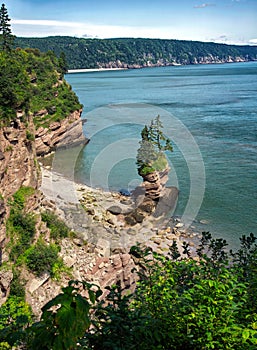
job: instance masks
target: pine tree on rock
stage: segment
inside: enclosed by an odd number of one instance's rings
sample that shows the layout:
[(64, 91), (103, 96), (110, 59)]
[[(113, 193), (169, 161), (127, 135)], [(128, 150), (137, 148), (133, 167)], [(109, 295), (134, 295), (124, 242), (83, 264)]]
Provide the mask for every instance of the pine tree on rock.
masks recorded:
[(0, 9), (0, 50), (3, 51), (10, 51), (12, 47), (14, 39), (14, 37), (12, 34), (11, 30), (10, 19), (8, 15), (7, 9), (3, 3)]

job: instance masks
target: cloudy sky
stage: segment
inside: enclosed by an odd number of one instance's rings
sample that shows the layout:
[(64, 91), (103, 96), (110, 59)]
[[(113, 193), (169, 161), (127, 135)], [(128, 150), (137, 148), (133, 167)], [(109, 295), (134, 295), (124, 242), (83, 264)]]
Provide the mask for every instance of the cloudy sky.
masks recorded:
[(39, 37), (53, 35), (62, 35), (106, 38), (123, 37), (135, 37), (211, 41), (238, 44), (257, 44), (257, 0), (210, 0), (210, 2), (203, 2), (199, 0), (128, 0), (124, 1), (110, 0), (7, 0), (4, 1), (11, 19), (12, 33), (18, 36)]

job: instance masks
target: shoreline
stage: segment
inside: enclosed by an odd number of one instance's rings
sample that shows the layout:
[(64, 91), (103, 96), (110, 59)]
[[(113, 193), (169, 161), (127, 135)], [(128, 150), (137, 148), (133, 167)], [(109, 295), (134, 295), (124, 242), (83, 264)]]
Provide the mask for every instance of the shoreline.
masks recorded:
[(127, 70), (127, 68), (96, 68), (88, 69), (90, 68), (86, 68), (82, 69), (69, 69), (67, 73), (67, 74), (80, 73), (86, 73), (95, 72), (112, 71), (123, 70)]
[[(165, 255), (169, 252), (169, 248), (174, 240), (177, 242), (179, 251), (183, 251), (182, 245), (183, 241), (187, 241), (191, 248), (193, 254), (201, 233), (186, 228), (179, 218), (169, 217), (162, 217), (160, 221), (152, 216), (146, 217), (143, 222), (132, 226), (127, 225), (122, 217), (122, 214), (134, 207), (130, 197), (125, 197), (117, 192), (108, 192), (101, 189), (92, 188), (86, 185), (77, 183), (67, 178), (61, 174), (54, 172), (41, 166), (42, 182), (40, 189), (44, 195), (46, 200), (44, 208), (56, 211), (65, 222), (70, 229), (77, 233), (78, 237), (96, 246), (100, 247), (105, 251), (104, 255), (110, 256), (116, 251), (129, 251), (130, 247), (140, 242), (144, 246), (150, 247), (153, 250)], [(121, 209), (121, 213), (112, 213), (117, 207)]]
[(139, 69), (148, 68), (169, 67), (187, 66), (208, 65), (215, 65), (226, 64), (241, 63), (256, 62), (257, 60), (250, 60), (252, 61), (244, 60), (241, 60), (237, 61), (228, 61), (222, 62), (224, 61), (206, 62), (201, 62), (193, 64), (194, 63), (188, 64), (183, 64), (174, 62), (166, 65), (158, 65), (152, 64), (154, 65), (146, 66), (142, 65), (142, 66), (138, 65), (134, 65), (126, 67), (122, 67), (118, 68), (119, 67), (111, 68), (90, 68), (68, 69), (67, 73), (65, 74), (83, 73), (98, 72), (110, 71), (129, 70)]

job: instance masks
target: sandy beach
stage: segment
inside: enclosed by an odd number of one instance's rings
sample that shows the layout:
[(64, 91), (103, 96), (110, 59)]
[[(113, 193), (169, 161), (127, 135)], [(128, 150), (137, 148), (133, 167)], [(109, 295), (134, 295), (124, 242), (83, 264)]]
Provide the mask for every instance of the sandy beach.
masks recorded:
[(68, 74), (71, 73), (85, 73), (96, 72), (111, 71), (122, 70), (126, 70), (126, 68), (98, 68), (90, 69), (84, 68), (86, 69), (72, 69), (68, 70)]

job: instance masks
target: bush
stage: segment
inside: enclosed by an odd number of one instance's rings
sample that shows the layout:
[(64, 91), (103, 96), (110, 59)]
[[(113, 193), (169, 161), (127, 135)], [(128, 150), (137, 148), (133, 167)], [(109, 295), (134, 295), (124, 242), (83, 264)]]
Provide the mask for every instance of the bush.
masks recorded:
[(11, 212), (7, 224), (7, 232), (11, 235), (11, 239), (12, 247), (10, 252), (10, 256), (11, 260), (15, 261), (20, 255), (24, 253), (31, 243), (33, 239), (36, 232), (36, 228), (35, 227), (36, 223), (36, 219), (30, 214), (25, 214), (20, 210), (15, 209), (11, 209)]
[(58, 257), (59, 247), (54, 244), (47, 245), (41, 241), (38, 241), (35, 245), (27, 250), (25, 259), (27, 267), (38, 276), (45, 272), (52, 272), (52, 269), (55, 264), (58, 260)]
[(58, 216), (53, 213), (49, 211), (47, 211), (41, 214), (41, 216), (43, 221), (46, 222), (47, 226), (50, 230), (51, 234), (51, 238), (56, 239), (64, 238), (67, 237), (70, 231), (66, 224), (61, 220), (58, 217)]
[(18, 268), (13, 268), (13, 279), (11, 283), (10, 294), (10, 296), (13, 296), (21, 298), (23, 300), (25, 300), (25, 290), (24, 283), (21, 279), (20, 276), (20, 272), (16, 269)]
[(22, 186), (19, 190), (15, 192), (13, 196), (13, 200), (14, 200), (12, 204), (15, 208), (19, 209), (23, 209), (27, 199), (29, 197), (35, 193), (35, 189), (31, 187)]
[(21, 344), (26, 338), (25, 328), (32, 322), (32, 314), (30, 306), (26, 303), (20, 298), (14, 296), (10, 296), (7, 300), (0, 308), (0, 341), (5, 342), (5, 345), (2, 346), (2, 343), (0, 343), (0, 349), (9, 349), (13, 348), (12, 346)]
[[(181, 256), (175, 240), (171, 248), (169, 254), (165, 256), (137, 246), (131, 248), (130, 254), (136, 258), (140, 269), (136, 292), (125, 295), (119, 286), (108, 287), (109, 294), (101, 302), (97, 300), (101, 292), (85, 282), (70, 281), (68, 286), (57, 296), (42, 308), (43, 313), (40, 321), (28, 329), (32, 340), (28, 345), (28, 349), (76, 349), (113, 350), (117, 349), (164, 350), (209, 350), (255, 350), (257, 345), (257, 315), (256, 262), (257, 250), (256, 239), (253, 235), (241, 238), (241, 248), (235, 253), (226, 251), (226, 241), (221, 239), (213, 239), (209, 233), (204, 233), (196, 251), (197, 257), (192, 259), (188, 244), (183, 243), (184, 255)], [(31, 258), (37, 255), (38, 259), (44, 258), (38, 252), (45, 250), (45, 243), (37, 247), (38, 254), (31, 249)], [(80, 295), (82, 288), (87, 290), (87, 298)]]

